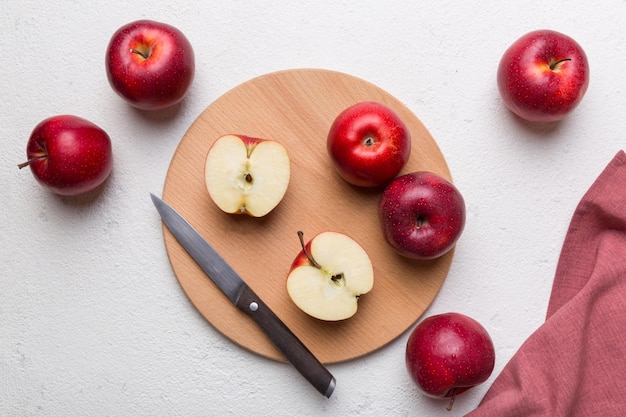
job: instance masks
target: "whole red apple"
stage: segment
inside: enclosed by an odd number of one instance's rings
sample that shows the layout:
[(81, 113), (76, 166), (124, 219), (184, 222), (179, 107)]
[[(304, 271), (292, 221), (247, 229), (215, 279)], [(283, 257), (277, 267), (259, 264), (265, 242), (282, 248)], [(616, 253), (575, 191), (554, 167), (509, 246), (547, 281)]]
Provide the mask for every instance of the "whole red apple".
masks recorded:
[(113, 35), (106, 50), (106, 71), (109, 82), (113, 89), (131, 105), (144, 110), (157, 110), (166, 108), (178, 103), (183, 99), (193, 79), (195, 70), (195, 61), (194, 52), (189, 41), (181, 31), (169, 24), (147, 20), (139, 20), (122, 26)]
[(347, 108), (336, 117), (329, 131), (327, 139), (327, 149), (337, 171), (344, 180), (351, 184), (362, 187), (376, 187), (384, 185), (394, 178), (404, 167), (410, 156), (411, 144), (410, 134), (405, 124), (393, 110), (383, 104), (375, 102), (361, 102)]
[(21, 168), (29, 166), (35, 178), (45, 187), (56, 194), (69, 196), (81, 194), (94, 189), (105, 181), (111, 172), (113, 161), (111, 141), (107, 133), (92, 122), (73, 115), (58, 115), (41, 121), (33, 130), (27, 144), (27, 161), (17, 166)]
[(414, 328), (407, 342), (405, 359), (408, 372), (421, 391), (428, 396), (436, 398), (450, 398), (486, 381), (493, 371), (495, 362), (495, 352), (492, 340), (485, 328), (475, 320), (463, 314), (451, 312), (432, 316), (425, 319)]
[(505, 52), (500, 61), (497, 73), (498, 88), (506, 106), (521, 118), (534, 122), (554, 122), (562, 119), (579, 104), (586, 92), (589, 82), (589, 64), (585, 53), (579, 44), (569, 36), (550, 30), (538, 30), (526, 34), (513, 43)]
[(418, 259), (431, 259), (439, 257), (451, 250), (460, 236), (465, 226), (466, 210), (463, 197), (456, 187), (448, 180), (432, 172), (421, 171), (405, 174), (394, 179), (384, 190), (379, 204), (379, 218), (384, 238), (399, 254), (409, 258)]

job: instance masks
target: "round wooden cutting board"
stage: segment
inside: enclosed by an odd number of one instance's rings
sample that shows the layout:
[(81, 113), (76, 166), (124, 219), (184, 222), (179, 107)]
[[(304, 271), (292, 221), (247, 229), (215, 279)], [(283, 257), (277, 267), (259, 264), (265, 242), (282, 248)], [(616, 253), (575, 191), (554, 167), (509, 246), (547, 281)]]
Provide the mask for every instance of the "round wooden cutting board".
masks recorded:
[[(231, 265), (249, 285), (324, 364), (349, 360), (372, 352), (398, 337), (415, 323), (436, 296), (448, 273), (453, 257), (453, 251), (434, 261), (415, 261), (402, 258), (389, 247), (382, 237), (377, 212), (381, 191), (364, 190), (347, 185), (336, 173), (327, 155), (326, 135), (335, 117), (348, 106), (363, 101), (378, 101), (394, 109), (407, 125), (412, 136), (412, 154), (402, 173), (422, 170), (433, 171), (450, 180), (448, 167), (436, 143), (420, 120), (398, 100), (375, 85), (353, 76), (327, 70), (297, 69), (267, 74), (243, 83), (222, 96), (202, 112), (183, 137), (171, 161), (163, 191), (163, 199), (181, 213)], [(297, 234), (302, 229), (306, 241), (321, 231), (337, 231), (349, 235), (365, 248), (374, 266), (375, 280), (373, 290), (360, 298), (356, 316), (342, 322), (323, 322), (305, 315), (292, 303), (286, 291), (286, 279), (292, 262), (301, 249)], [(206, 153), (216, 138), (229, 133), (278, 140), (287, 148), (291, 162), (291, 177), (288, 191), (279, 206), (264, 218), (224, 214), (210, 199), (204, 183), (204, 165)], [(228, 338), (243, 347), (266, 357), (281, 361), (285, 360), (253, 320), (233, 306), (164, 227), (164, 242), (174, 273), (191, 302), (210, 323)]]

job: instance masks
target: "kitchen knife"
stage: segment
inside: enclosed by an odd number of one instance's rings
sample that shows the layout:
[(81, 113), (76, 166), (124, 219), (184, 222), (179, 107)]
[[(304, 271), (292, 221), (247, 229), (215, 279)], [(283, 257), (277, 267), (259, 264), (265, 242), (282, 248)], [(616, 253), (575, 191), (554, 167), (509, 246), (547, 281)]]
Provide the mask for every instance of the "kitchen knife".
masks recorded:
[(150, 193), (152, 200), (164, 223), (178, 241), (211, 279), (238, 308), (253, 318), (279, 350), (310, 383), (322, 394), (329, 398), (334, 390), (336, 383), (335, 379), (326, 368), (254, 292), (201, 235), (174, 209), (161, 199)]

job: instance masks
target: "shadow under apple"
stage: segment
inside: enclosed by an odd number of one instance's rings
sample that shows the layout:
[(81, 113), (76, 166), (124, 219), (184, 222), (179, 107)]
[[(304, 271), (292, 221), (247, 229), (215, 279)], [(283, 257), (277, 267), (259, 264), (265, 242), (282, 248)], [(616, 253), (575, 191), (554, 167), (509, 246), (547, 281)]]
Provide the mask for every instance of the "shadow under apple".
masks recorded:
[(151, 123), (168, 124), (177, 117), (183, 110), (186, 105), (186, 100), (182, 100), (182, 101), (164, 109), (158, 110), (146, 110), (140, 109), (129, 104), (127, 104), (128, 108), (133, 112), (133, 114), (143, 120)]
[(559, 137), (564, 125), (568, 123), (568, 118), (553, 122), (534, 122), (526, 120), (518, 116), (511, 112), (509, 112), (508, 117), (515, 125), (515, 130), (520, 130), (530, 134), (527, 136), (534, 140), (557, 140)]

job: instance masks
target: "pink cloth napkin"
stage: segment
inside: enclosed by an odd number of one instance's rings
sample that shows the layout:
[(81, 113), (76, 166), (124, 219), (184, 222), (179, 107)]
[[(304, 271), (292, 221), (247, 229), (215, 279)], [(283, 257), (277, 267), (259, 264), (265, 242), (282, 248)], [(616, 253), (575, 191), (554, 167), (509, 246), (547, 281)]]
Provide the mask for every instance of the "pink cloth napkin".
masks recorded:
[(620, 150), (584, 196), (574, 212), (564, 243), (557, 267), (545, 323), (528, 338), (496, 378), (476, 410), (469, 413), (465, 417), (537, 417), (626, 417), (626, 154)]

